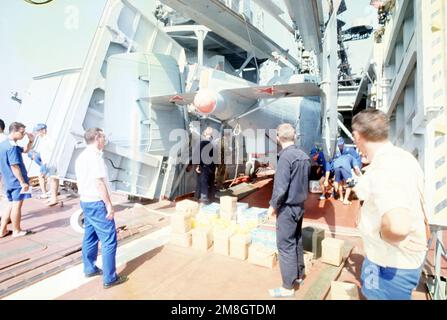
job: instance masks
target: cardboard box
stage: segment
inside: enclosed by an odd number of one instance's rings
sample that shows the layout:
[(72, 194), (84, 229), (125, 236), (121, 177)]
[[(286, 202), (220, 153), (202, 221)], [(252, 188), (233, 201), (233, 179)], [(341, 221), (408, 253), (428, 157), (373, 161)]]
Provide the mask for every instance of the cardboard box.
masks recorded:
[(199, 212), (210, 213), (219, 213), (220, 209), (220, 205), (221, 204), (214, 202), (206, 204), (201, 204), (199, 207)]
[(273, 250), (277, 250), (276, 229), (272, 229), (260, 227), (251, 231), (251, 243), (254, 245), (260, 245)]
[(237, 205), (237, 210), (236, 208), (237, 213), (240, 213), (248, 209), (249, 209), (249, 207), (248, 203), (246, 203), (238, 202)]
[(177, 213), (188, 214), (192, 216), (195, 216), (199, 211), (199, 203), (195, 202), (196, 201), (189, 200), (185, 199), (187, 200), (178, 201), (180, 202), (176, 203), (176, 211)]
[(178, 246), (185, 247), (190, 247), (192, 244), (192, 232), (190, 231), (191, 232), (181, 233), (171, 233), (170, 238), (170, 243)]
[(193, 229), (192, 232), (192, 247), (197, 250), (204, 252), (207, 252), (208, 250), (211, 246), (213, 242), (212, 236), (212, 232), (211, 228), (206, 228), (198, 227), (200, 228)]
[(230, 256), (237, 259), (246, 260), (248, 256), (248, 248), (250, 241), (250, 236), (246, 234), (236, 234), (230, 237)]
[(220, 196), (220, 216), (225, 219), (230, 220), (234, 219), (236, 217), (237, 207), (237, 197), (226, 196), (222, 196), (221, 198)]
[(275, 251), (271, 249), (262, 246), (256, 245), (251, 245), (249, 248), (248, 258), (248, 262), (257, 265), (269, 268), (273, 268), (277, 263), (277, 255)]
[(331, 284), (331, 291), (330, 296), (331, 300), (359, 300), (359, 297), (358, 288), (355, 284), (346, 282), (332, 281)]
[(213, 236), (213, 240), (214, 244), (213, 247), (213, 251), (216, 253), (228, 256), (230, 255), (230, 239), (233, 234), (232, 230), (226, 229), (222, 229), (224, 230), (215, 230)]
[(268, 209), (263, 208), (251, 207), (239, 213), (238, 211), (237, 216), (237, 223), (241, 225), (242, 226), (252, 226), (256, 227), (267, 222), (268, 218), (267, 214), (268, 210)]
[(339, 239), (331, 238), (325, 238), (322, 242), (322, 262), (333, 265), (338, 266), (340, 265), (343, 259), (343, 255), (344, 241)]
[(315, 180), (310, 180), (309, 183), (309, 192), (312, 193), (322, 193), (322, 191), (321, 187), (319, 183), (319, 181)]
[(310, 226), (302, 229), (302, 237), (303, 247), (305, 251), (309, 251), (313, 253), (314, 255), (314, 259), (317, 259), (321, 257), (321, 253), (322, 249), (321, 243), (325, 236), (325, 232), (323, 229), (311, 227)]
[(220, 211), (220, 216), (221, 218), (229, 221), (234, 220), (236, 216), (236, 212), (226, 212)]
[(171, 215), (171, 227), (172, 233), (185, 233), (191, 230), (192, 224), (191, 216), (188, 214), (179, 213), (175, 213)]

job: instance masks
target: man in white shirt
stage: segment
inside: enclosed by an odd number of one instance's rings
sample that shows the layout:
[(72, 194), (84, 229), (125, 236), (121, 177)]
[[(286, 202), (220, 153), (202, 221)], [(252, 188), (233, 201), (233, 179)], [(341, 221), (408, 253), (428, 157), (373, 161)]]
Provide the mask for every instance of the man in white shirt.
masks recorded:
[(424, 208), (422, 191), (424, 183), (423, 173), (416, 159), (409, 153), (395, 146), (388, 140), (389, 126), (389, 120), (385, 113), (374, 109), (367, 109), (357, 114), (352, 121), (353, 137), (358, 148), (367, 158), (370, 163), (354, 189), (359, 199), (364, 201), (360, 214), (360, 219), (358, 227), (362, 237), (366, 256), (363, 264), (361, 277), (363, 295), (369, 299), (392, 300), (407, 300), (411, 299), (412, 292), (418, 284), (427, 249), (427, 242), (429, 234), (427, 221)]
[[(87, 144), (86, 148), (78, 157), (75, 164), (75, 170), (82, 209), (84, 214), (85, 231), (82, 248), (82, 252), (85, 276), (90, 277), (103, 274), (103, 285), (105, 289), (126, 282), (128, 278), (124, 276), (118, 276), (116, 272), (116, 258), (117, 240), (116, 229), (114, 219), (114, 211), (110, 197), (110, 189), (108, 179), (107, 168), (101, 155), (106, 143), (106, 139), (102, 129), (96, 128), (91, 128), (85, 132), (84, 137)], [(97, 257), (99, 240), (101, 243), (101, 250), (102, 254), (103, 270), (101, 270), (95, 265)]]
[(37, 144), (35, 148), (36, 153), (34, 153), (33, 157), (37, 157), (41, 159), (32, 159), (39, 163), (35, 160), (40, 160), (40, 171), (39, 182), (42, 192), (41, 198), (47, 198), (46, 191), (47, 193), (45, 178), (48, 177), (50, 181), (50, 186), (51, 196), (47, 206), (53, 206), (59, 203), (57, 199), (59, 184), (56, 167), (50, 165), (51, 158), (55, 145), (54, 141), (47, 133), (47, 125), (40, 123), (33, 129), (37, 134), (38, 139)]

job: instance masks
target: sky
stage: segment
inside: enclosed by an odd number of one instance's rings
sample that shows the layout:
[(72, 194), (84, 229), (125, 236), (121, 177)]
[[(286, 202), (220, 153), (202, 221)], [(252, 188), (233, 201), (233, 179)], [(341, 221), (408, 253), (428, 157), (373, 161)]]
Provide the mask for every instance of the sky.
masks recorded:
[[(0, 5), (0, 39), (1, 43), (0, 58), (0, 118), (9, 123), (13, 121), (20, 104), (10, 99), (11, 92), (18, 92), (20, 97), (24, 95), (33, 77), (65, 68), (82, 66), (99, 21), (106, 0), (55, 0), (48, 5), (38, 6), (27, 3), (23, 0), (1, 0)], [(346, 22), (346, 29), (359, 20), (372, 24), (376, 19), (376, 12), (369, 4), (370, 0), (345, 0), (349, 11), (339, 16)], [(348, 52), (351, 56), (350, 60), (354, 73), (366, 65), (367, 57), (364, 53), (370, 49), (364, 47), (366, 41), (348, 42)]]
[(10, 99), (11, 92), (19, 91), (19, 97), (23, 96), (34, 76), (45, 74), (62, 68), (82, 66), (99, 21), (104, 5), (106, 0), (56, 0), (46, 5), (38, 6), (27, 3), (22, 0), (1, 0), (0, 5), (0, 116), (6, 123), (12, 122), (20, 105), (16, 102)]
[[(377, 10), (370, 6), (370, 0), (345, 0), (348, 10), (339, 16), (339, 19), (347, 23), (342, 30), (347, 29), (355, 25), (370, 25), (376, 28), (378, 23), (377, 18)], [(371, 53), (372, 47), (371, 39), (364, 40), (345, 42), (345, 47), (347, 51), (353, 74), (360, 74), (361, 70), (365, 68), (369, 58), (370, 58), (369, 53)]]

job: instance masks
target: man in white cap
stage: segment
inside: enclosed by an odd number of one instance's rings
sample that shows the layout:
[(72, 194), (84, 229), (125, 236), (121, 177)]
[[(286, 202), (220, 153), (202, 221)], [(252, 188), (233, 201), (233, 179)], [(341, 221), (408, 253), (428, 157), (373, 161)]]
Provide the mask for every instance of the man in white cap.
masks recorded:
[[(42, 198), (46, 198), (46, 185), (45, 178), (48, 177), (50, 181), (50, 193), (51, 191), (50, 199), (47, 206), (53, 206), (59, 203), (58, 202), (57, 198), (59, 186), (59, 179), (58, 179), (56, 167), (51, 165), (50, 164), (51, 157), (54, 149), (55, 144), (53, 140), (47, 133), (47, 125), (40, 123), (33, 129), (37, 133), (38, 139), (36, 150), (38, 154), (35, 154), (35, 157), (40, 157), (41, 162), (40, 169), (39, 183), (41, 187), (42, 193)], [(37, 162), (38, 159), (33, 159)]]

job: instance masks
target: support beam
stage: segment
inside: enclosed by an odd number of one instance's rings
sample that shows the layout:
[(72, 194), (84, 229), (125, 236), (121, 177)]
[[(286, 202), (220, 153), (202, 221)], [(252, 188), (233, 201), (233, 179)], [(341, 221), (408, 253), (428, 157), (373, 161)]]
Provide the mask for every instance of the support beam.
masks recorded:
[(242, 73), (244, 69), (254, 57), (252, 53), (248, 54), (247, 58), (238, 70), (236, 70), (236, 73), (240, 76)]
[(339, 126), (348, 137), (353, 141), (354, 141), (353, 137), (351, 133), (346, 127), (340, 120), (341, 119), (337, 119), (337, 121)]
[(334, 0), (334, 9), (327, 25), (323, 41), (323, 53), (321, 58), (323, 81), (320, 86), (323, 92), (322, 99), (322, 112), (323, 116), (322, 121), (322, 137), (325, 156), (329, 159), (331, 159), (335, 151), (338, 128), (337, 122), (338, 118), (337, 101), (338, 103), (338, 45), (337, 40), (338, 36), (337, 23), (337, 12), (341, 2), (341, 0)]
[(194, 31), (197, 38), (198, 44), (197, 50), (198, 62), (199, 66), (203, 66), (204, 45), (204, 39), (206, 38), (207, 32), (208, 31), (202, 30), (198, 30)]

